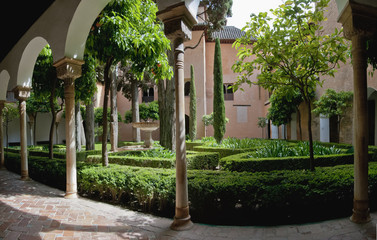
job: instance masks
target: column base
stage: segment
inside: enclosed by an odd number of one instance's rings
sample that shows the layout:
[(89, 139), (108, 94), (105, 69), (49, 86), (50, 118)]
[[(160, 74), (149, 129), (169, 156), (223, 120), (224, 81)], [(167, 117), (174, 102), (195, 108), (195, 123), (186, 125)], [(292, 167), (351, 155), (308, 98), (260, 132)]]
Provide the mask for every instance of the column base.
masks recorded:
[(28, 173), (28, 170), (21, 170), (21, 180), (24, 181), (30, 181), (31, 180)]
[(369, 205), (369, 201), (367, 200), (354, 200), (354, 203), (353, 214), (350, 218), (351, 221), (355, 223), (361, 224), (362, 223), (366, 223), (370, 221), (371, 221)]
[(69, 199), (77, 199), (78, 197), (77, 193), (66, 193), (64, 197), (64, 198)]
[(174, 220), (170, 227), (172, 230), (181, 231), (188, 230), (192, 228), (193, 226), (193, 222), (191, 221), (191, 217), (189, 214), (189, 207), (181, 208), (177, 208), (176, 206), (176, 215), (174, 218)]
[(32, 179), (28, 176), (21, 176), (21, 179), (19, 180), (26, 181), (31, 181)]
[(175, 217), (174, 216), (174, 220), (170, 227), (170, 229), (177, 231), (183, 231), (191, 229), (193, 227), (193, 223), (190, 216), (186, 217), (188, 218), (179, 219)]

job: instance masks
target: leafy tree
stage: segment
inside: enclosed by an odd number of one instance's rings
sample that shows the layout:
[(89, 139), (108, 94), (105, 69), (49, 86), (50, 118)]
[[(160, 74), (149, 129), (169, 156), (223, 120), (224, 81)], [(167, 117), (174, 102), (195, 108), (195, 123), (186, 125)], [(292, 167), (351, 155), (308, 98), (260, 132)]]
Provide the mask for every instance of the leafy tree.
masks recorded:
[(84, 117), (84, 125), (86, 144), (86, 150), (94, 150), (95, 148), (94, 120), (94, 95), (97, 90), (96, 82), (96, 78), (97, 72), (96, 74), (97, 61), (89, 54), (85, 54), (84, 57), (85, 62), (82, 66), (82, 76), (75, 80), (75, 89), (76, 93), (75, 95), (76, 99), (83, 101), (86, 107)]
[(233, 4), (233, 0), (201, 0), (201, 4), (205, 6), (205, 12), (202, 13), (198, 16), (201, 17), (201, 15), (205, 13), (206, 14), (208, 19), (206, 22), (209, 27), (209, 31), (216, 31), (220, 29), (224, 26), (225, 26), (227, 22), (226, 18), (232, 16), (232, 11), (231, 9)]
[[(148, 89), (155, 84), (155, 79), (153, 78), (153, 74), (147, 73), (149, 72), (144, 72), (143, 80), (138, 80), (136, 76), (130, 70), (130, 63), (125, 63), (126, 65), (120, 67), (118, 75), (118, 79), (119, 83), (118, 85), (118, 89), (121, 89), (123, 94), (126, 98), (132, 102), (132, 108), (131, 122), (140, 122), (139, 113), (139, 89)], [(137, 142), (141, 142), (140, 135), (140, 128), (133, 128), (133, 141)]]
[(267, 125), (267, 118), (263, 117), (258, 117), (258, 120), (257, 125), (259, 129), (260, 127), (262, 131), (262, 138), (264, 138), (264, 134), (263, 133), (264, 133), (264, 129)]
[(6, 134), (7, 147), (9, 147), (9, 136), (8, 131), (9, 123), (13, 121), (14, 119), (19, 118), (19, 112), (18, 107), (14, 104), (10, 103), (6, 103), (3, 109), (3, 113), (2, 111), (3, 117), (3, 123), (0, 123), (0, 124), (5, 124)]
[[(144, 71), (150, 71), (153, 67), (156, 79), (168, 78), (172, 76), (172, 71), (167, 62), (165, 51), (170, 48), (169, 41), (163, 33), (161, 25), (157, 22), (156, 17), (157, 8), (154, 2), (150, 0), (139, 0), (135, 1), (125, 0), (112, 0), (101, 13), (94, 23), (87, 42), (87, 48), (93, 56), (105, 65), (104, 70), (104, 78), (105, 86), (103, 106), (104, 106), (103, 117), (103, 132), (106, 137), (107, 133), (107, 107), (111, 82), (109, 74), (111, 66), (117, 62), (131, 60), (131, 71), (136, 75), (138, 79), (142, 79)], [(107, 138), (102, 138), (102, 152), (103, 166), (108, 166), (107, 143)]]
[[(155, 121), (155, 120), (159, 120), (159, 106), (157, 101), (154, 101), (147, 104), (145, 103), (141, 103), (139, 106), (139, 118), (144, 121), (146, 122), (150, 120)], [(125, 112), (125, 114), (124, 123), (131, 123), (133, 122), (132, 115), (132, 109)]]
[(225, 108), (223, 88), (223, 82), (222, 65), (221, 52), (220, 41), (217, 37), (215, 45), (214, 66), (213, 78), (214, 82), (213, 110), (213, 114), (214, 120), (213, 124), (214, 130), (214, 137), (218, 143), (222, 143), (221, 142), (225, 133)]
[(31, 124), (34, 124), (31, 127), (33, 135), (32, 140), (32, 145), (36, 145), (36, 135), (37, 117), (38, 113), (45, 113), (50, 112), (50, 109), (49, 102), (45, 100), (35, 98), (34, 92), (32, 91), (29, 98), (27, 99), (26, 104), (26, 111), (29, 117)]
[[(337, 93), (334, 89), (327, 89), (325, 93), (321, 96), (319, 100), (314, 102), (315, 107), (313, 110), (314, 113), (318, 115), (322, 115), (328, 118), (337, 117), (337, 126), (338, 130), (337, 133), (339, 134), (340, 127), (341, 121), (345, 115), (345, 111), (351, 107), (352, 107), (353, 93), (349, 92), (341, 91)], [(339, 136), (337, 136), (336, 140), (337, 138), (339, 141)]]
[[(211, 114), (207, 115), (203, 115), (202, 120), (205, 126), (213, 126), (214, 122), (214, 116), (213, 111)], [(225, 117), (225, 124), (229, 122), (229, 119)]]
[[(277, 126), (289, 123), (291, 119), (292, 114), (296, 112), (298, 117), (298, 123), (299, 127), (300, 139), (302, 138), (301, 121), (301, 114), (299, 108), (300, 105), (303, 101), (303, 99), (300, 91), (289, 86), (287, 87), (281, 87), (275, 90), (270, 98), (270, 107), (268, 110), (267, 118), (272, 121), (273, 124)], [(315, 93), (313, 91), (311, 94), (311, 99), (314, 97)]]
[(64, 102), (61, 102), (60, 107), (57, 103), (57, 98), (64, 99), (64, 89), (63, 82), (57, 79), (56, 70), (53, 66), (53, 60), (51, 48), (48, 45), (43, 48), (36, 61), (33, 73), (32, 80), (32, 87), (34, 91), (34, 97), (40, 101), (47, 101), (52, 115), (52, 119), (50, 127), (49, 140), (49, 158), (52, 159), (53, 157), (53, 146), (54, 132), (55, 122), (57, 117), (57, 113), (63, 110), (63, 106)]
[(232, 17), (232, 10), (233, 0), (202, 0), (200, 5), (204, 6), (204, 12), (198, 13), (197, 18), (201, 20), (206, 27), (206, 31), (204, 31), (195, 46), (186, 46), (184, 50), (191, 49), (195, 49), (200, 43), (202, 39), (206, 34), (210, 38), (212, 37), (212, 33), (221, 30), (226, 25), (227, 21), (227, 17)]
[(190, 67), (191, 78), (190, 83), (190, 117), (189, 134), (190, 140), (193, 141), (196, 139), (197, 131), (197, 124), (196, 115), (197, 110), (196, 105), (196, 89), (195, 85), (194, 68), (192, 64)]
[[(335, 68), (339, 66), (339, 62), (346, 62), (348, 48), (342, 35), (342, 30), (335, 29), (334, 33), (327, 34), (323, 34), (323, 27), (320, 23), (326, 20), (323, 15), (324, 8), (328, 5), (329, 0), (296, 0), (292, 1), (287, 1), (278, 8), (271, 11), (275, 18), (270, 26), (268, 21), (273, 20), (265, 13), (259, 13), (259, 15), (251, 15), (251, 19), (244, 29), (246, 33), (242, 38), (237, 40), (233, 45), (238, 51), (239, 60), (233, 66), (233, 70), (241, 74), (237, 82), (234, 86), (236, 91), (242, 82), (252, 84), (249, 76), (260, 70), (256, 83), (271, 91), (283, 86), (290, 86), (301, 93), (304, 102), (308, 109), (308, 127), (310, 151), (310, 169), (314, 170), (313, 142), (311, 124), (312, 126), (311, 105), (311, 93), (315, 91), (317, 85), (321, 85), (323, 80), (319, 78), (323, 76), (334, 76)], [(249, 48), (252, 43), (252, 49)]]

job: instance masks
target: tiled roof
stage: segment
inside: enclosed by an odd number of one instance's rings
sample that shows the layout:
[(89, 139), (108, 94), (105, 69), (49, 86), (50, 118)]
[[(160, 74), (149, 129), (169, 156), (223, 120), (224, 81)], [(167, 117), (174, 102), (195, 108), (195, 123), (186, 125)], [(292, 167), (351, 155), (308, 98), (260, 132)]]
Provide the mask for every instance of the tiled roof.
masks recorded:
[(234, 40), (241, 37), (245, 35), (245, 32), (233, 26), (225, 26), (222, 30), (215, 32), (212, 33), (212, 39), (214, 39), (218, 38), (221, 40)]

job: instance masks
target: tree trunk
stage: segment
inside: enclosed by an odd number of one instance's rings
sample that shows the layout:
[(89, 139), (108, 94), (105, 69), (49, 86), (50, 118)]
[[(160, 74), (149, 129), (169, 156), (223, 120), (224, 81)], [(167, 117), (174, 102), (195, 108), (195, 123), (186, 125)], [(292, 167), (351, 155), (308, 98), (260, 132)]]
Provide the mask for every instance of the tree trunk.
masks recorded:
[(88, 104), (86, 104), (85, 119), (85, 124), (86, 150), (94, 150), (95, 148), (95, 143), (94, 124), (94, 105), (95, 97), (94, 95), (91, 99), (91, 102)]
[(102, 165), (104, 166), (108, 166), (108, 159), (107, 144), (108, 124), (107, 113), (107, 109), (109, 97), (109, 91), (111, 83), (111, 79), (109, 76), (109, 72), (111, 65), (113, 61), (112, 57), (108, 59), (104, 69), (104, 79), (105, 85), (104, 94), (103, 109), (103, 113), (102, 122), (103, 126), (102, 145)]
[(53, 159), (53, 148), (54, 130), (56, 118), (56, 114), (54, 101), (55, 99), (55, 92), (57, 80), (58, 79), (54, 78), (49, 101), (50, 103), (50, 108), (52, 116), (52, 119), (50, 127), (49, 140), (49, 158), (52, 159)]
[[(131, 86), (132, 100), (132, 122), (140, 122), (139, 109), (139, 93), (137, 83), (135, 80), (132, 80)], [(133, 141), (136, 142), (140, 142), (141, 140), (140, 133), (140, 129), (138, 128), (133, 128), (132, 131)]]
[(32, 117), (34, 117), (33, 128), (33, 145), (37, 145), (36, 138), (36, 134), (37, 130), (36, 132), (37, 127), (36, 129), (37, 125), (37, 113), (34, 113), (36, 114)]
[(75, 118), (76, 122), (75, 126), (76, 136), (76, 149), (79, 153), (82, 149), (81, 148), (81, 116), (80, 105), (80, 101), (76, 101), (78, 102), (75, 105)]
[(115, 69), (111, 74), (110, 94), (111, 98), (110, 106), (111, 110), (111, 116), (110, 123), (111, 121), (110, 129), (110, 133), (111, 151), (113, 152), (117, 151), (118, 145), (118, 122), (117, 101), (117, 81), (116, 76), (117, 72)]
[(308, 107), (308, 126), (309, 142), (310, 160), (310, 170), (313, 171), (315, 170), (314, 157), (313, 143), (312, 130), (312, 121), (311, 104), (310, 100), (305, 100), (306, 103)]
[[(175, 121), (176, 117), (175, 110), (175, 82), (174, 77), (170, 80), (160, 80), (158, 83), (158, 101), (159, 105), (160, 127), (160, 145), (172, 151), (175, 151), (176, 141), (176, 128)], [(170, 66), (174, 66), (174, 54), (171, 50), (167, 52)]]

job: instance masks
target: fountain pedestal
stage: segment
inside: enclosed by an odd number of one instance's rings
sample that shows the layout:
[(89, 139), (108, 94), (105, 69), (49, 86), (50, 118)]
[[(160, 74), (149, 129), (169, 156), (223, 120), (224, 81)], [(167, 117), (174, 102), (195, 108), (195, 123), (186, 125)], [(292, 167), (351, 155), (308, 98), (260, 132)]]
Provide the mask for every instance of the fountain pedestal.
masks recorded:
[(142, 131), (144, 131), (147, 133), (147, 137), (144, 142), (146, 148), (151, 148), (153, 143), (152, 134), (152, 132), (158, 129), (159, 127), (159, 123), (153, 122), (133, 122), (132, 125), (134, 128), (138, 128)]

